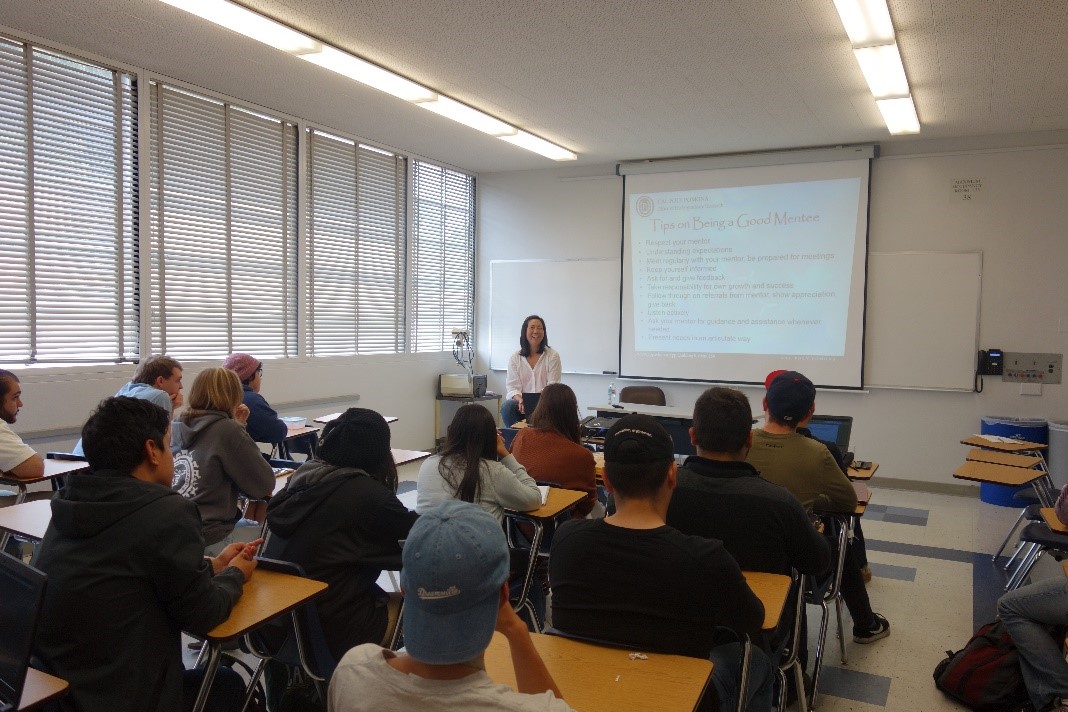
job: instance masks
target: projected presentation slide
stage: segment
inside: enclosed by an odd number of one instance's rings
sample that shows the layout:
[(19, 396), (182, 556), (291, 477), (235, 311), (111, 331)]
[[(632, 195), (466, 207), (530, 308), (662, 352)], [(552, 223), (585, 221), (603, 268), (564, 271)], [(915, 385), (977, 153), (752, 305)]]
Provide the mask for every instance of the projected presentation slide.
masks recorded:
[(625, 374), (715, 380), (760, 382), (768, 371), (782, 367), (815, 370), (825, 385), (859, 386), (868, 182), (867, 161), (852, 161), (849, 170), (790, 166), (681, 173), (666, 181), (662, 176), (627, 177), (624, 252), (623, 346), (621, 362)]

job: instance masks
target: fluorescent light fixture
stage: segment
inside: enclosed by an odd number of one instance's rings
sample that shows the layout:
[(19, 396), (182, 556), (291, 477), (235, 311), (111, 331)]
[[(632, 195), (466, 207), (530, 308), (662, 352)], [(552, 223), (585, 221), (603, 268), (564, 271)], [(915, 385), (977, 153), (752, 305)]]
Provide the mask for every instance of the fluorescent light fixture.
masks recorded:
[(325, 68), (473, 128), (554, 160), (576, 160), (577, 154), (518, 129), (505, 122), (459, 102), (363, 59), (314, 39), (283, 24), (227, 0), (160, 0), (166, 3), (236, 32), (286, 52), (315, 65)]
[(513, 135), (499, 136), (500, 139), (530, 151), (537, 153), (553, 160), (560, 161), (573, 160), (577, 159), (577, 154), (545, 140), (521, 130)]
[(881, 99), (876, 102), (890, 133), (894, 135), (905, 134), (914, 134), (920, 132), (920, 124), (911, 95), (892, 99)]
[(886, 44), (895, 40), (894, 30), (889, 13), (886, 0), (834, 0), (841, 20), (854, 47), (875, 44)]
[(312, 52), (317, 51), (322, 47), (321, 43), (285, 25), (226, 0), (161, 0), (166, 3), (253, 39), (290, 53)]
[(323, 46), (321, 52), (305, 53), (297, 55), (302, 59), (407, 101), (431, 101), (437, 97), (436, 93), (429, 89), (360, 58), (330, 46)]
[(438, 95), (436, 99), (432, 101), (418, 102), (416, 105), (445, 117), (493, 136), (503, 136), (517, 133), (517, 128), (480, 111), (442, 95)]
[(877, 99), (907, 96), (910, 90), (897, 44), (855, 48), (854, 53), (873, 96)]

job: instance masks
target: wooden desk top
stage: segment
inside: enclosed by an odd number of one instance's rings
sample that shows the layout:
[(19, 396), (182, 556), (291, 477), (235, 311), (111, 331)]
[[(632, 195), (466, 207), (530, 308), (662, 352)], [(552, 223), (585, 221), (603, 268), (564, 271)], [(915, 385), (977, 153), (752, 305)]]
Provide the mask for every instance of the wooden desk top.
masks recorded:
[(0, 509), (0, 529), (10, 532), (14, 534), (38, 541), (42, 540), (51, 518), (50, 500), (36, 500), (14, 505)]
[[(336, 412), (334, 413), (326, 414), (313, 419), (313, 422), (322, 424), (326, 424), (336, 419), (342, 415), (342, 412)], [(387, 424), (397, 422), (400, 418), (393, 416), (383, 416)]]
[(295, 428), (288, 428), (285, 438), (287, 440), (313, 433), (318, 433), (320, 429), (306, 425)]
[(1018, 453), (1026, 451), (1034, 451), (1047, 449), (1048, 445), (1044, 444), (1025, 441), (999, 442), (990, 441), (980, 436), (975, 435), (962, 439), (960, 443), (966, 445), (1009, 453)]
[(966, 460), (1024, 468), (1034, 468), (1042, 462), (1042, 458), (1035, 456), (1014, 454), (1000, 451), (977, 448), (973, 448), (966, 454)]
[(26, 712), (37, 709), (45, 704), (62, 696), (67, 692), (69, 685), (67, 681), (29, 667), (18, 707), (19, 712)]
[(862, 470), (850, 465), (847, 469), (847, 476), (852, 480), (857, 480), (866, 481), (871, 479), (879, 468), (879, 463), (873, 461), (870, 468)]
[(954, 472), (954, 478), (1010, 486), (1023, 486), (1045, 476), (1044, 471), (968, 460)]
[(19, 478), (0, 472), (0, 483), (18, 485), (22, 486), (47, 481), (55, 477), (88, 468), (87, 462), (80, 460), (62, 460), (45, 458), (44, 463), (44, 473), (41, 477), (33, 478)]
[(316, 596), (327, 588), (327, 583), (266, 570), (258, 569), (253, 572), (251, 579), (244, 584), (243, 594), (234, 606), (228, 619), (207, 633), (207, 639), (214, 641), (229, 640), (245, 634), (281, 614), (285, 613)]
[(1061, 534), (1068, 534), (1068, 526), (1061, 523), (1057, 516), (1054, 508), (1041, 508), (1041, 514), (1043, 519), (1053, 532)]
[(764, 605), (765, 616), (762, 628), (766, 630), (773, 630), (778, 626), (788, 595), (791, 583), (790, 576), (761, 572), (742, 571), (747, 583)]
[(581, 491), (564, 489), (556, 487), (549, 487), (545, 503), (535, 510), (523, 512), (508, 510), (508, 513), (533, 519), (549, 520), (555, 518), (576, 505), (586, 497), (586, 493)]
[(597, 477), (603, 478), (604, 474), (604, 451), (593, 453), (595, 462), (595, 473)]
[(396, 465), (401, 465), (424, 459), (432, 455), (432, 453), (425, 451), (418, 451), (393, 448), (392, 453)]
[[(693, 710), (708, 683), (713, 663), (704, 659), (644, 652), (648, 659), (630, 659), (631, 650), (594, 645), (557, 636), (531, 634), (534, 644), (566, 701), (572, 708), (584, 711), (628, 709), (633, 710)], [(486, 671), (493, 680), (516, 689), (516, 682), (508, 644), (502, 634), (495, 633), (485, 654)]]

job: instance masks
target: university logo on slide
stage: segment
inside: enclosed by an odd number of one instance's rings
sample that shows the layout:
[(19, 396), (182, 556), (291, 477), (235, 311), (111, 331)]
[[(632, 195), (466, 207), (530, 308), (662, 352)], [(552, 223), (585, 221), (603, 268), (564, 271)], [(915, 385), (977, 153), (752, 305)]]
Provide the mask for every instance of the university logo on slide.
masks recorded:
[(654, 202), (649, 196), (641, 196), (636, 200), (635, 208), (638, 215), (642, 217), (647, 217), (653, 213), (655, 207)]
[(176, 490), (184, 497), (192, 497), (196, 492), (200, 477), (199, 467), (189, 451), (183, 450), (174, 455), (174, 464), (172, 488)]

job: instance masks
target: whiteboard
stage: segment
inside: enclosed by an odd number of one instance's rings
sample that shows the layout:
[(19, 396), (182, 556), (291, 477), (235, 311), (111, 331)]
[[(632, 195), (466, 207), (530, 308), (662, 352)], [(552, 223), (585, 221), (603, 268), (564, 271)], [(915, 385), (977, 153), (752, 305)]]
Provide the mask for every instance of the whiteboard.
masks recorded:
[(559, 352), (563, 372), (585, 374), (615, 373), (618, 369), (620, 263), (618, 259), (573, 259), (567, 260), (491, 261), (490, 337), (491, 345), (490, 368), (496, 370), (506, 370), (510, 356), (519, 349), (519, 334), (524, 318), (537, 313), (545, 322), (549, 345)]
[(869, 252), (867, 291), (864, 384), (871, 387), (917, 388), (972, 391), (980, 314), (982, 252)]

